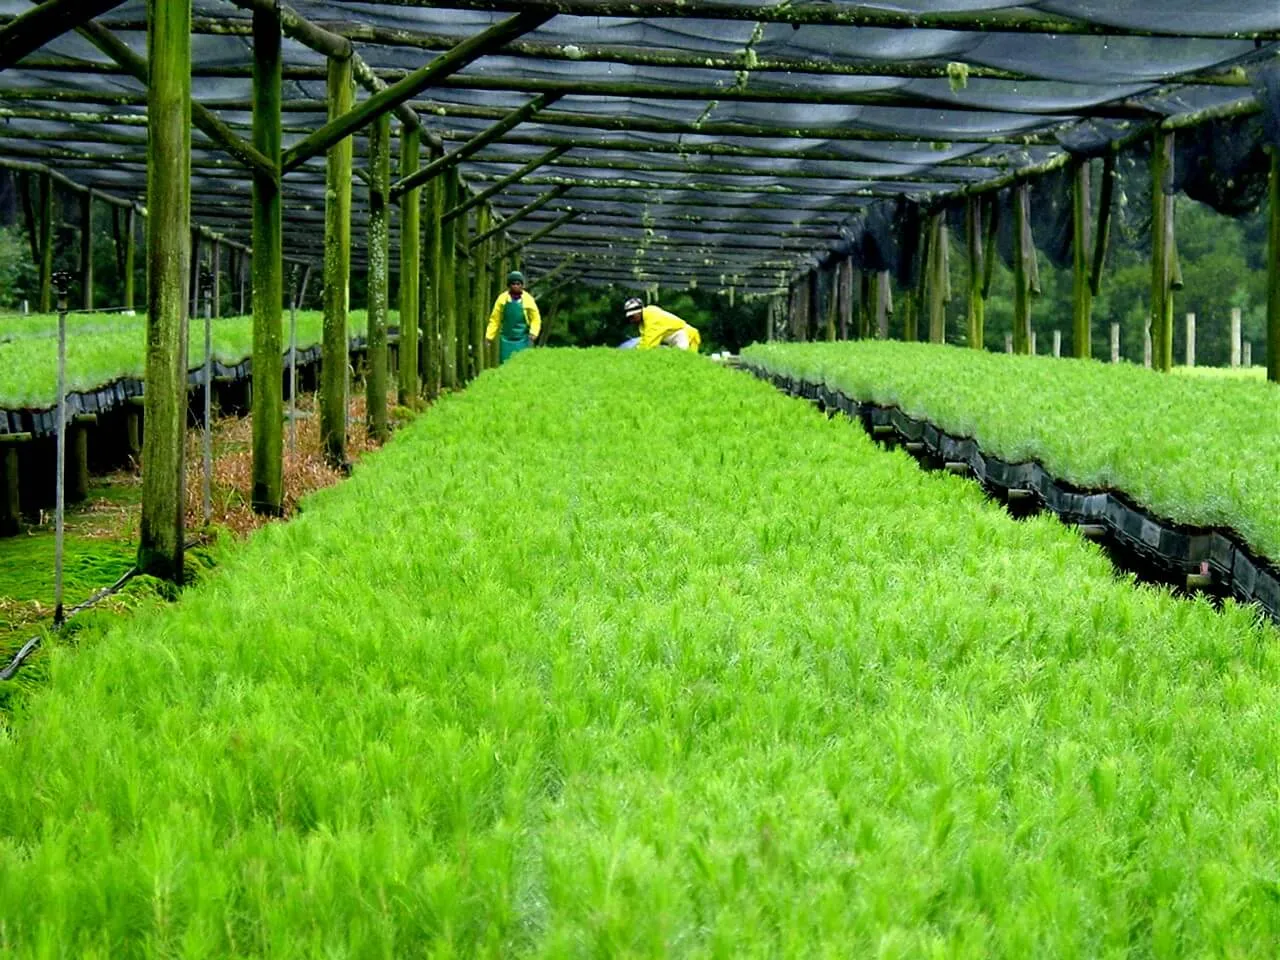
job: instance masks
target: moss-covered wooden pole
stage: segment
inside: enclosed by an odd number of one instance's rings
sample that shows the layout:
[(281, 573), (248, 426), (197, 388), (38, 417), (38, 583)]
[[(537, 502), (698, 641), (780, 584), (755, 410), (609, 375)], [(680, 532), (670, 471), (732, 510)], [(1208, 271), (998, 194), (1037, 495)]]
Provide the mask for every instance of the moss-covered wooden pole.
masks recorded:
[(873, 271), (866, 269), (859, 270), (858, 287), (855, 294), (858, 298), (859, 335), (862, 339), (872, 339), (875, 335), (875, 275)]
[(892, 294), (889, 270), (881, 270), (876, 273), (876, 335), (879, 340), (886, 340), (889, 336), (889, 318), (892, 311)]
[(141, 572), (181, 583), (184, 558), (184, 457), (186, 417), (186, 331), (189, 257), (191, 118), (191, 0), (148, 0), (148, 45), (149, 51), (147, 200), (148, 204), (148, 299), (144, 403), (146, 428), (143, 440), (142, 510), (138, 559)]
[(1170, 239), (1172, 215), (1172, 197), (1169, 185), (1172, 176), (1173, 154), (1173, 133), (1159, 130), (1154, 136), (1151, 166), (1152, 243), (1150, 324), (1152, 340), (1152, 365), (1156, 370), (1169, 371), (1172, 366), (1172, 323), (1167, 323), (1171, 298), (1170, 286), (1172, 253)]
[[(401, 405), (412, 407), (417, 406), (420, 392), (419, 377), (419, 341), (421, 294), (421, 253), (420, 249), (422, 188), (414, 188), (400, 194), (399, 326), (400, 330), (398, 396)], [(400, 131), (400, 156), (399, 174), (402, 179), (418, 170), (422, 143), (417, 131), (403, 124)]]
[(1101, 279), (1109, 244), (1112, 214), (1117, 178), (1115, 152), (1110, 152), (1104, 157), (1102, 171), (1096, 230), (1093, 239), (1094, 243), (1090, 279), (1090, 292), (1096, 298), (1101, 292)]
[(455, 268), (455, 326), (456, 330), (455, 347), (459, 384), (468, 383), (472, 377), (471, 360), (471, 344), (469, 320), (472, 309), (471, 295), (472, 275), (470, 257), (466, 254), (472, 234), (471, 224), (472, 214), (457, 217), (457, 246)]
[[(353, 140), (348, 135), (328, 148), (326, 168), (324, 311), (321, 372), (320, 431), (322, 450), (327, 461), (335, 467), (346, 464), (347, 369), (349, 358), (348, 315), (349, 301)], [(354, 103), (354, 83), (350, 59), (329, 58), (327, 79), (328, 114), (331, 121), (350, 113)]]
[[(282, 196), (280, 177), (282, 76), (281, 27), (277, 14), (259, 9), (253, 13), (253, 146), (271, 161), (275, 174), (254, 170), (252, 188), (252, 259), (253, 369), (257, 387), (252, 394), (252, 508), (265, 515), (279, 515), (283, 508), (283, 362), (282, 307), (284, 291)], [(245, 266), (243, 252), (239, 258), (239, 311), (242, 315), (249, 308), (245, 301)]]
[[(487, 367), (487, 354), (484, 336), (486, 321), (489, 314), (489, 299), (491, 281), (488, 263), (493, 241), (486, 239), (472, 249), (473, 277), (473, 291), (469, 325), (472, 355), (473, 375), (477, 375)], [(477, 232), (481, 237), (490, 230), (494, 221), (491, 208), (487, 204), (479, 206), (477, 218)]]
[(1013, 200), (1014, 224), (1014, 289), (1013, 348), (1015, 354), (1030, 354), (1031, 311), (1030, 306), (1031, 288), (1030, 259), (1036, 255), (1030, 243), (1028, 216), (1029, 210), (1029, 188), (1026, 182), (1020, 182), (1015, 186)]
[(1273, 382), (1280, 382), (1280, 146), (1273, 146), (1271, 152), (1269, 178), (1269, 220), (1267, 265), (1268, 295), (1266, 349), (1267, 379)]
[(425, 239), (422, 250), (423, 316), (424, 348), (419, 350), (423, 358), (422, 369), (425, 396), (430, 399), (437, 397), (441, 388), (443, 364), (441, 337), (440, 293), (444, 203), (444, 177), (434, 177), (423, 189), (423, 223)]
[[(370, 174), (368, 227), (368, 370), (366, 382), (367, 426), (369, 436), (377, 443), (385, 442), (389, 434), (387, 404), (387, 320), (389, 289), (389, 260), (390, 116), (382, 113), (368, 128)], [(407, 358), (401, 355), (400, 369), (403, 374)], [(417, 134), (410, 131), (408, 138), (417, 141)], [(401, 276), (402, 285), (405, 277), (402, 257)], [(414, 250), (414, 264), (416, 273), (417, 256)], [(401, 243), (405, 243), (406, 237), (402, 232)]]
[(80, 278), (83, 310), (92, 310), (94, 306), (93, 231), (93, 202), (92, 191), (87, 191), (80, 196), (81, 207), (80, 215)]
[(39, 246), (40, 252), (39, 275), (39, 311), (43, 314), (50, 313), (53, 307), (52, 290), (54, 222), (55, 214), (55, 190), (52, 178), (49, 172), (43, 171), (39, 179)]
[(929, 257), (927, 262), (929, 319), (929, 339), (931, 343), (945, 343), (945, 338), (947, 270), (947, 259), (944, 252), (944, 245), (948, 242), (944, 221), (944, 212), (938, 211), (929, 216)]
[(965, 202), (968, 281), (967, 341), (970, 348), (984, 349), (985, 307), (983, 284), (984, 275), (983, 246), (982, 200), (977, 197), (968, 197)]
[(123, 296), (123, 303), (126, 313), (132, 315), (135, 310), (135, 274), (136, 252), (136, 213), (134, 207), (130, 207), (124, 211), (124, 233)]
[[(440, 281), (437, 302), (441, 332), (442, 384), (445, 389), (456, 389), (459, 384), (456, 341), (457, 337), (457, 242), (458, 226), (461, 216), (442, 222), (438, 270)], [(460, 194), (456, 177), (451, 172), (437, 178), (444, 205), (450, 209), (457, 206)]]
[(1092, 357), (1092, 321), (1093, 295), (1091, 285), (1092, 240), (1090, 236), (1091, 214), (1090, 168), (1087, 159), (1074, 162), (1072, 174), (1073, 208), (1073, 352), (1075, 357), (1085, 359)]
[[(826, 341), (834, 343), (837, 339), (838, 288), (839, 282), (838, 267), (829, 271), (828, 294), (824, 305), (823, 318), (823, 336)], [(819, 281), (819, 291), (823, 285)]]

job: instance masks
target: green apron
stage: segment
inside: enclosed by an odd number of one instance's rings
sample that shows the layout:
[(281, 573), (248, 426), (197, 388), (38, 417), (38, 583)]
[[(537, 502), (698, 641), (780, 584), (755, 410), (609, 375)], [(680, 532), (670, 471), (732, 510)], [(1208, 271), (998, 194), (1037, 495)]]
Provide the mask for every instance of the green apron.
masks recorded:
[(500, 362), (504, 363), (513, 355), (531, 346), (529, 327), (525, 315), (523, 297), (519, 300), (512, 300), (504, 306), (501, 322), (500, 345)]

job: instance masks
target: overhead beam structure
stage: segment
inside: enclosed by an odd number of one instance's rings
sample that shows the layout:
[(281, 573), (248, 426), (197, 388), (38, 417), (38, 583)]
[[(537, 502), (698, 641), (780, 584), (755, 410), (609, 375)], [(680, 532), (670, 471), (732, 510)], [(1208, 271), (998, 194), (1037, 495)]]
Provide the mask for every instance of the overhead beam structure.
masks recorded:
[(15, 17), (0, 28), (0, 70), (7, 69), (61, 35), (121, 5), (125, 0), (49, 0)]

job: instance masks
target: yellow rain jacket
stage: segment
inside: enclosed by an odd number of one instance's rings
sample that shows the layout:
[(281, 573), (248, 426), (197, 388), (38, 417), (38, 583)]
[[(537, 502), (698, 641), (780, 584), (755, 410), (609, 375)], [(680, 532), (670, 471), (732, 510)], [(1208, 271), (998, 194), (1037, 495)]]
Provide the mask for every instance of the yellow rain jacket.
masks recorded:
[(639, 349), (653, 349), (668, 343), (673, 346), (679, 346), (696, 353), (700, 346), (700, 334), (696, 329), (680, 318), (654, 305), (644, 307), (642, 314)]
[(524, 334), (521, 326), (527, 326), (529, 339), (537, 340), (541, 329), (541, 318), (539, 309), (532, 295), (526, 289), (518, 303), (523, 309), (521, 317), (518, 310), (507, 311), (507, 306), (516, 303), (508, 291), (504, 291), (497, 297), (489, 319), (486, 334), (486, 340), (494, 340), (502, 326), (505, 338), (513, 339)]

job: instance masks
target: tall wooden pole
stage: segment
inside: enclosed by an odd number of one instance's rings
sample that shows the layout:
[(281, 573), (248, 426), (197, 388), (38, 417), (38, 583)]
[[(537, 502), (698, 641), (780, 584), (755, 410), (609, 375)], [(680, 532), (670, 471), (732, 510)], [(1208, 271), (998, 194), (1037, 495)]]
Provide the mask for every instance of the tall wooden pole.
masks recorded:
[(424, 189), (424, 212), (425, 241), (422, 252), (423, 277), (425, 286), (423, 327), (424, 331), (425, 349), (420, 351), (423, 356), (424, 393), (428, 399), (436, 399), (441, 389), (443, 361), (441, 341), (441, 316), (440, 287), (442, 278), (441, 263), (445, 193), (444, 185), (445, 177), (437, 176)]
[(968, 197), (966, 201), (966, 232), (968, 276), (968, 321), (967, 340), (969, 347), (980, 350), (984, 348), (985, 304), (983, 289), (984, 266), (983, 261), (982, 202), (979, 197)]
[(143, 455), (142, 502), (138, 565), (143, 573), (178, 582), (182, 581), (184, 557), (184, 463), (187, 369), (186, 343), (190, 213), (191, 95), (191, 0), (148, 0), (148, 47), (150, 70), (148, 93), (148, 206), (146, 356)]
[[(471, 364), (470, 314), (473, 308), (471, 296), (473, 278), (470, 259), (461, 252), (468, 249), (472, 232), (471, 225), (472, 215), (468, 214), (457, 218), (458, 248), (455, 273), (456, 280), (455, 309), (457, 314), (455, 347), (457, 355), (458, 380), (464, 384), (469, 382), (473, 374)], [(455, 171), (453, 178), (458, 179)]]
[(1090, 168), (1088, 159), (1074, 162), (1072, 180), (1073, 202), (1073, 353), (1076, 358), (1087, 359), (1092, 356), (1092, 317), (1093, 301), (1091, 260), (1094, 252), (1090, 234), (1091, 214)]
[[(493, 244), (487, 239), (473, 245), (471, 251), (472, 278), (471, 293), (468, 315), (468, 334), (470, 342), (472, 375), (476, 376), (485, 369), (487, 351), (484, 342), (484, 324), (481, 318), (488, 319), (487, 300), (490, 290), (490, 272), (488, 264)], [(482, 205), (477, 209), (476, 222), (476, 236), (481, 236), (493, 226), (492, 209), (487, 205)]]
[[(367, 421), (369, 436), (377, 443), (385, 442), (389, 433), (386, 396), (388, 364), (387, 335), (387, 320), (389, 289), (389, 259), (390, 117), (383, 113), (368, 127), (370, 175), (368, 234), (368, 370), (366, 383)], [(402, 132), (402, 136), (417, 141), (416, 132)], [(402, 374), (409, 359), (401, 355), (400, 368)], [(402, 245), (408, 240), (406, 233), (402, 231), (401, 240)], [(402, 257), (401, 280), (403, 285), (405, 277)], [(416, 273), (417, 256), (415, 250), (414, 264)], [(411, 236), (416, 239), (416, 229)], [(416, 390), (411, 396), (416, 399)]]
[[(348, 317), (349, 303), (353, 140), (348, 136), (331, 145), (327, 151), (324, 256), (324, 308), (321, 375), (320, 424), (321, 446), (326, 459), (333, 467), (346, 464), (347, 370), (349, 359)], [(354, 83), (350, 59), (329, 58), (327, 81), (328, 114), (331, 121), (350, 113), (354, 102)]]
[(828, 297), (825, 305), (824, 328), (824, 339), (829, 342), (833, 342), (837, 340), (839, 269), (839, 265), (830, 272), (830, 283), (828, 287)]
[[(456, 389), (459, 383), (459, 372), (457, 366), (457, 286), (456, 277), (458, 224), (462, 217), (456, 217), (442, 223), (438, 272), (439, 278), (438, 314), (441, 331), (442, 382), (445, 389)], [(444, 206), (451, 209), (457, 205), (460, 194), (456, 178), (450, 172), (437, 179)]]
[(1155, 370), (1169, 371), (1172, 366), (1172, 325), (1169, 321), (1171, 301), (1172, 250), (1170, 233), (1172, 225), (1172, 195), (1165, 188), (1172, 175), (1173, 153), (1173, 133), (1158, 131), (1154, 136), (1151, 166), (1152, 243), (1150, 324), (1152, 339), (1152, 360)]
[(124, 252), (123, 281), (124, 285), (123, 304), (126, 312), (131, 315), (135, 309), (135, 273), (136, 251), (136, 215), (134, 207), (130, 207), (124, 211)]
[[(417, 406), (419, 395), (419, 339), (421, 295), (421, 260), (420, 245), (422, 188), (415, 188), (400, 194), (399, 325), (400, 331), (398, 397), (401, 405), (412, 407)], [(418, 132), (402, 124), (400, 132), (400, 152), (399, 175), (405, 177), (418, 170), (421, 148), (421, 140)]]
[[(256, 387), (252, 396), (252, 507), (259, 513), (278, 516), (283, 508), (283, 378), (282, 305), (284, 292), (282, 210), (282, 192), (280, 183), (282, 72), (280, 21), (275, 13), (256, 9), (253, 15), (254, 55), (253, 88), (253, 146), (269, 159), (277, 172), (273, 175), (254, 170), (252, 190), (252, 263), (253, 367)], [(240, 314), (246, 312), (243, 253), (240, 257)]]
[(52, 288), (53, 256), (55, 205), (55, 189), (51, 174), (45, 171), (40, 174), (39, 185), (39, 241), (40, 253), (39, 276), (39, 313), (48, 314), (53, 309)]
[(82, 296), (82, 306), (85, 311), (92, 310), (94, 306), (93, 231), (93, 212), (92, 191), (86, 191), (81, 197), (80, 252), (80, 276)]
[(1269, 220), (1267, 264), (1268, 289), (1266, 351), (1267, 379), (1273, 382), (1280, 382), (1280, 147), (1273, 147), (1271, 152), (1269, 178)]
[(1029, 212), (1029, 186), (1021, 181), (1014, 189), (1013, 203), (1015, 220), (1014, 227), (1015, 252), (1014, 259), (1014, 284), (1015, 288), (1013, 330), (1013, 346), (1015, 354), (1028, 354), (1030, 350), (1030, 337), (1031, 323), (1030, 302), (1031, 288), (1030, 259), (1036, 255), (1030, 242), (1028, 216)]
[(929, 340), (933, 343), (945, 343), (945, 311), (947, 278), (946, 274), (947, 258), (944, 252), (944, 246), (947, 242), (947, 234), (942, 211), (930, 214), (929, 223), (930, 241), (927, 265), (929, 317)]

